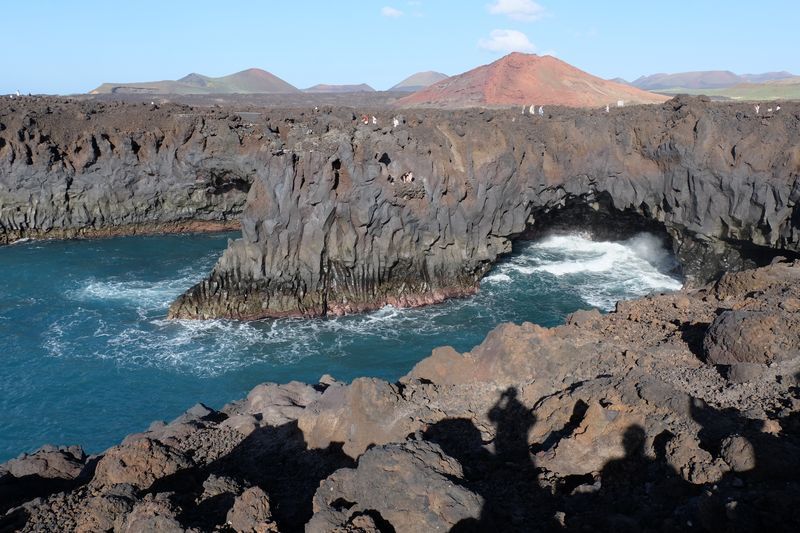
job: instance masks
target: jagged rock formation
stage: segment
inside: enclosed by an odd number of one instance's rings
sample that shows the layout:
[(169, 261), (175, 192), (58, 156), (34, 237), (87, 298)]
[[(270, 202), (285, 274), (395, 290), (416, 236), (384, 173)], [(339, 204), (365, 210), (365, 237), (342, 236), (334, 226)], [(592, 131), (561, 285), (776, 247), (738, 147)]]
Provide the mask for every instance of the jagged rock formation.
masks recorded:
[[(563, 326), (548, 329), (529, 324), (499, 326), (473, 351), (462, 354), (440, 347), (397, 383), (361, 378), (348, 385), (325, 376), (319, 384), (260, 384), (244, 399), (216, 411), (199, 404), (169, 424), (154, 423), (146, 433), (132, 435), (100, 456), (87, 458), (78, 450), (49, 448), (0, 466), (0, 494), (26, 495), (1, 507), (0, 528), (28, 531), (302, 531), (319, 532), (600, 530), (605, 531), (796, 531), (800, 525), (799, 339), (786, 340), (785, 332), (741, 329), (743, 350), (721, 365), (709, 363), (721, 342), (716, 320), (727, 313), (757, 312), (763, 320), (800, 312), (800, 262), (778, 263), (760, 269), (726, 275), (712, 286), (618, 304), (616, 312), (578, 311)], [(754, 346), (764, 346), (764, 360), (754, 364), (750, 355)], [(786, 346), (785, 357), (769, 359), (773, 345)]]
[(259, 139), (243, 116), (178, 106), (165, 106), (83, 103), (61, 99), (23, 98), (0, 101), (0, 245), (22, 238), (59, 238), (81, 236), (103, 236), (149, 232), (179, 232), (236, 228), (254, 172), (253, 163), (244, 154), (260, 146)]
[(690, 283), (703, 283), (722, 272), (768, 263), (775, 254), (796, 255), (800, 241), (796, 203), (800, 194), (799, 107), (788, 103), (778, 112), (757, 115), (747, 104), (713, 105), (701, 99), (679, 97), (663, 105), (592, 111), (549, 108), (544, 116), (521, 115), (518, 110), (408, 111), (400, 115), (384, 110), (330, 108), (233, 110), (42, 99), (1, 100), (0, 106), (0, 243), (23, 238), (91, 236), (231, 227), (247, 202), (242, 219), (243, 238), (231, 244), (210, 276), (173, 304), (170, 316), (250, 318), (356, 312), (388, 305), (419, 305), (474, 292), (481, 277), (519, 239), (557, 228), (589, 228), (615, 238), (645, 229), (662, 234), (671, 244)]
[(433, 84), (448, 78), (447, 75), (439, 72), (431, 71), (425, 71), (416, 73), (406, 78), (390, 88), (389, 91), (406, 92), (412, 93), (417, 92)]
[(280, 128), (284, 148), (264, 160), (249, 195), (242, 221), (243, 238), (230, 245), (210, 276), (173, 303), (169, 316), (187, 318), (317, 315), (357, 312), (386, 305), (417, 305), (471, 293), (494, 262), (511, 248), (512, 240), (556, 228), (587, 228), (618, 238), (643, 229), (662, 233), (670, 242), (690, 283), (703, 283), (723, 272), (767, 263), (776, 253), (795, 254), (800, 244), (796, 203), (800, 195), (800, 149), (794, 141), (798, 131), (798, 107), (788, 105), (772, 116), (757, 115), (749, 105), (714, 105), (700, 99), (677, 98), (662, 106), (626, 108), (608, 113), (559, 109), (534, 117), (514, 111), (406, 112), (397, 128), (384, 113), (375, 126), (329, 113), (292, 116), (289, 131)]

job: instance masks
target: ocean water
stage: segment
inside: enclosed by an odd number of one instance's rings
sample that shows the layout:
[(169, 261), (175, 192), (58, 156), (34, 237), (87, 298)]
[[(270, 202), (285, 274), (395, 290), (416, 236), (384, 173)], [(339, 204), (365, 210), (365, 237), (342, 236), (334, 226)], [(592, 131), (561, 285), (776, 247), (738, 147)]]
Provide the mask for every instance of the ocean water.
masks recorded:
[(250, 322), (222, 321), (168, 321), (164, 319), (170, 301), (208, 273), (233, 234), (129, 237), (104, 240), (26, 242), (0, 248), (0, 462), (45, 444), (81, 444), (89, 452), (103, 451), (129, 433), (146, 429), (152, 420), (171, 420), (198, 401), (217, 408), (242, 396), (260, 382), (315, 381), (326, 372), (343, 381), (364, 375), (396, 380), (439, 345), (450, 345), (463, 352), (477, 345), (498, 323), (530, 321), (547, 326), (561, 324), (567, 314), (582, 308), (612, 309), (617, 300), (680, 288), (681, 282), (670, 274), (675, 262), (653, 236), (642, 235), (620, 243), (594, 242), (580, 235), (553, 236), (540, 241), (521, 244), (485, 277), (476, 296), (418, 309), (385, 308), (365, 315), (313, 320), (287, 319)]

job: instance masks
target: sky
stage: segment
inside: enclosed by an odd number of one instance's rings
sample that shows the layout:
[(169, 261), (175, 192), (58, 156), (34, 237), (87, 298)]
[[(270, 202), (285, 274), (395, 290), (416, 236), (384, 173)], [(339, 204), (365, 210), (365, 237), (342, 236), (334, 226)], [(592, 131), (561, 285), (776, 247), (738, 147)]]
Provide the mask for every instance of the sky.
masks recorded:
[(87, 92), (105, 82), (131, 82), (176, 79), (192, 72), (218, 77), (253, 67), (263, 68), (301, 89), (320, 83), (366, 83), (383, 91), (415, 72), (433, 70), (454, 75), (491, 62), (512, 51), (550, 54), (599, 77), (633, 79), (646, 74), (700, 70), (730, 70), (740, 74), (784, 70), (800, 74), (796, 25), (800, 17), (800, 3), (796, 0), (761, 0), (757, 3), (741, 0), (608, 1), (596, 0), (224, 0), (116, 0), (18, 0), (0, 5), (3, 50), (0, 54), (0, 92), (67, 94)]

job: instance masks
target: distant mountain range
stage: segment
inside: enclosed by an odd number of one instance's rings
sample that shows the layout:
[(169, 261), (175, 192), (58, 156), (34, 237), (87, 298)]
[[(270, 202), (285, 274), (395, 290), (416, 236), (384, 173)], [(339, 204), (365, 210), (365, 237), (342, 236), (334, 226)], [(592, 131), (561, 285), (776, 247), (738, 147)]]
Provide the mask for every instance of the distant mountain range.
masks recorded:
[(615, 105), (620, 99), (626, 103), (656, 103), (666, 101), (667, 97), (644, 91), (634, 87), (605, 80), (582, 71), (552, 56), (538, 56), (534, 54), (512, 53), (495, 62), (446, 79), (398, 101), (398, 105), (453, 108), (479, 106), (528, 105), (560, 105), (578, 107), (598, 107), (606, 105)]
[[(389, 91), (410, 93), (398, 101), (398, 105), (411, 106), (449, 107), (521, 105), (561, 105), (583, 107), (614, 105), (619, 99), (629, 103), (651, 103), (663, 101), (665, 96), (679, 93), (704, 94), (723, 99), (800, 99), (800, 79), (787, 72), (774, 72), (738, 75), (729, 71), (703, 71), (643, 76), (630, 83), (620, 78), (604, 80), (580, 70), (554, 57), (512, 53), (495, 62), (449, 78), (444, 74), (432, 71), (416, 73), (393, 86)], [(128, 83), (104, 83), (90, 94), (168, 94), (191, 95), (234, 94), (340, 94), (377, 92), (368, 84), (317, 84), (302, 91), (267, 71), (253, 68), (218, 78), (193, 73), (177, 80)]]
[[(171, 94), (189, 95), (194, 94), (286, 94), (303, 92), (314, 94), (325, 94), (363, 92), (375, 92), (374, 88), (366, 84), (317, 84), (302, 91), (271, 73), (257, 68), (253, 68), (230, 75), (216, 78), (194, 73), (177, 80), (168, 80), (148, 82), (105, 83), (90, 92), (90, 94)], [(417, 73), (402, 81), (390, 89), (390, 91), (415, 92), (448, 76), (437, 72), (428, 71)]]
[(153, 82), (125, 83), (104, 83), (89, 94), (232, 94), (238, 93), (247, 94), (258, 93), (275, 94), (298, 93), (299, 89), (270, 73), (260, 69), (252, 68), (231, 75), (215, 78), (193, 73), (175, 81), (169, 80)]
[(303, 92), (310, 93), (342, 93), (365, 92), (376, 92), (373, 88), (367, 84), (362, 84), (355, 85), (340, 85), (318, 84), (303, 90)]
[(416, 73), (390, 88), (389, 91), (404, 92), (417, 92), (429, 86), (448, 78), (448, 76), (442, 73), (433, 71), (425, 71)]
[(760, 83), (741, 83), (731, 87), (708, 89), (689, 89), (683, 88), (671, 90), (659, 91), (665, 94), (676, 94), (680, 92), (691, 94), (703, 94), (714, 98), (726, 100), (800, 100), (800, 75), (789, 78), (773, 80)]
[(730, 71), (698, 71), (669, 74), (661, 73), (640, 77), (629, 84), (641, 89), (652, 91), (668, 91), (673, 92), (680, 89), (716, 89), (732, 87), (746, 83), (761, 83), (791, 78), (795, 75), (784, 71), (758, 74), (750, 74), (738, 75)]
[(702, 94), (722, 100), (755, 100), (800, 99), (800, 78), (786, 71), (739, 75), (729, 71), (698, 71), (669, 74), (657, 74), (641, 77), (631, 82), (616, 78), (610, 81), (618, 81), (642, 89), (666, 95), (673, 95), (682, 93), (691, 94)]

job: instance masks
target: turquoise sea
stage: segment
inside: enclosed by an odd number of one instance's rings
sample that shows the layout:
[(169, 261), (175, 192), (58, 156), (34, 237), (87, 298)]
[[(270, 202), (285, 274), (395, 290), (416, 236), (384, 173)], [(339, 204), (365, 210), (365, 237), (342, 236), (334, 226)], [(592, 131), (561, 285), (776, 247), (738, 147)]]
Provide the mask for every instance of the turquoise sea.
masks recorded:
[(680, 282), (670, 274), (675, 262), (652, 236), (642, 235), (621, 243), (595, 243), (580, 235), (553, 236), (541, 241), (521, 244), (484, 279), (476, 296), (425, 308), (402, 310), (389, 307), (365, 315), (313, 320), (287, 319), (245, 323), (232, 321), (166, 321), (165, 316), (170, 301), (209, 272), (232, 234), (133, 237), (83, 241), (30, 241), (0, 248), (0, 462), (45, 444), (81, 444), (89, 453), (102, 451), (129, 433), (144, 430), (153, 420), (174, 418), (199, 401), (216, 408), (242, 396), (260, 382), (315, 381), (326, 372), (343, 381), (364, 375), (396, 380), (439, 345), (450, 345), (463, 352), (477, 345), (498, 323), (531, 321), (548, 327), (562, 323), (567, 314), (581, 308), (612, 309), (617, 300), (680, 287)]

